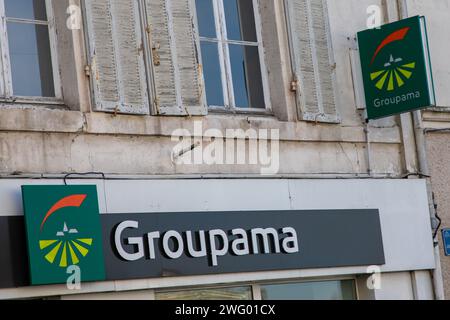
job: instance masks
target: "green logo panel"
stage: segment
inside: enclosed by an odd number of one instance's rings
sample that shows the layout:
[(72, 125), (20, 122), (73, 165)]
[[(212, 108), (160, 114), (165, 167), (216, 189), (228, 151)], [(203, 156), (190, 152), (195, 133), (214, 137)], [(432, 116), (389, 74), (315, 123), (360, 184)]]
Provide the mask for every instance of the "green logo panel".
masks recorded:
[(74, 271), (67, 268), (74, 266), (78, 267), (81, 282), (92, 281), (100, 281), (105, 279), (105, 275), (101, 227), (96, 186), (87, 185), (57, 186), (53, 185), (49, 186), (36, 185), (34, 186), (22, 186), (22, 195), (24, 208), (27, 237), (31, 282), (34, 285), (65, 283)]
[(428, 51), (425, 26), (423, 17), (418, 16), (385, 25), (378, 29), (366, 30), (358, 33), (358, 39), (366, 102), (368, 119), (374, 119), (410, 111), (431, 106), (434, 102), (434, 93), (431, 78), (431, 68)]

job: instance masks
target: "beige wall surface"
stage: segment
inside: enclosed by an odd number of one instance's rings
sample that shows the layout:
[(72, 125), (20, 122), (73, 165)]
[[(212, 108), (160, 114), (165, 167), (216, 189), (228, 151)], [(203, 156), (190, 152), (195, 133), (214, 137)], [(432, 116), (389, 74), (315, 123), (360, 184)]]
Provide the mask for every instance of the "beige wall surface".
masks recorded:
[[(427, 135), (427, 147), (429, 158), (429, 165), (431, 174), (432, 188), (435, 195), (435, 199), (437, 206), (437, 212), (442, 220), (442, 224), (441, 228), (450, 228), (450, 134), (446, 133), (431, 133)], [(450, 299), (450, 257), (445, 256), (441, 249), (441, 264), (444, 283), (445, 295), (446, 299)], [(443, 248), (443, 246), (441, 234), (438, 235), (440, 248)]]

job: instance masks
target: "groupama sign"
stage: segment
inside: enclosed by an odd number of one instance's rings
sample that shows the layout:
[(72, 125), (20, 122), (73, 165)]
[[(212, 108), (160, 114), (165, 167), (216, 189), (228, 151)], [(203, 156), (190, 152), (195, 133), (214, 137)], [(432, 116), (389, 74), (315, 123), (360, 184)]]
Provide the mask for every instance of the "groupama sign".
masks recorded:
[(374, 119), (428, 107), (435, 105), (435, 100), (426, 28), (425, 18), (418, 16), (387, 24), (379, 28), (362, 31), (358, 33), (358, 42), (364, 86), (367, 114), (368, 119)]
[(119, 280), (158, 277), (280, 270), (361, 265), (384, 265), (384, 255), (378, 210), (245, 211), (241, 212), (109, 213), (99, 214), (96, 185), (47, 186), (22, 186), (31, 285), (66, 283), (70, 275), (69, 270), (75, 266), (79, 269), (81, 281)]
[(74, 265), (80, 268), (83, 281), (105, 280), (105, 272), (103, 260), (103, 243), (99, 213), (96, 186), (23, 186), (22, 190), (27, 236), (30, 272), (32, 284), (42, 284), (65, 283), (68, 277), (67, 268)]

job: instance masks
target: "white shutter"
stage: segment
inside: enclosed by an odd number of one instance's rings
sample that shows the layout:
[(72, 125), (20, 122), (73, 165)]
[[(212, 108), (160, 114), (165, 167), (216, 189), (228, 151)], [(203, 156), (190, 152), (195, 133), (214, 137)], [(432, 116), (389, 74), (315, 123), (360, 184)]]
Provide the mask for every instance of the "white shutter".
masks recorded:
[(311, 121), (337, 123), (340, 121), (336, 109), (334, 84), (335, 68), (332, 59), (332, 54), (331, 41), (329, 35), (328, 15), (327, 11), (326, 0), (286, 0), (286, 8), (288, 19), (291, 47), (295, 76), (298, 83), (297, 96), (299, 116), (302, 120)]
[(91, 69), (91, 76), (95, 101), (93, 110), (100, 111), (139, 114), (149, 114), (150, 110), (146, 77), (139, 6), (138, 0), (86, 0), (86, 8)]
[(203, 88), (203, 77), (198, 55), (199, 45), (195, 27), (195, 11), (192, 0), (145, 0), (150, 33), (150, 39), (152, 50), (155, 93), (155, 104), (156, 112), (161, 115), (205, 115), (207, 111)]

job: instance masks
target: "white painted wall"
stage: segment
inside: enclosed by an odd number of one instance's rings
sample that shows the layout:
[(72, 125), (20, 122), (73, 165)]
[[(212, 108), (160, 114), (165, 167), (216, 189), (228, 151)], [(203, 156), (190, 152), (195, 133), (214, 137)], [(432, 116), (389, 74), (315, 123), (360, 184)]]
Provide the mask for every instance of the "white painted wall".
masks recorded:
[(409, 272), (400, 272), (398, 273), (386, 273), (382, 275), (381, 289), (375, 290), (375, 300), (413, 300), (414, 296), (411, 276)]

